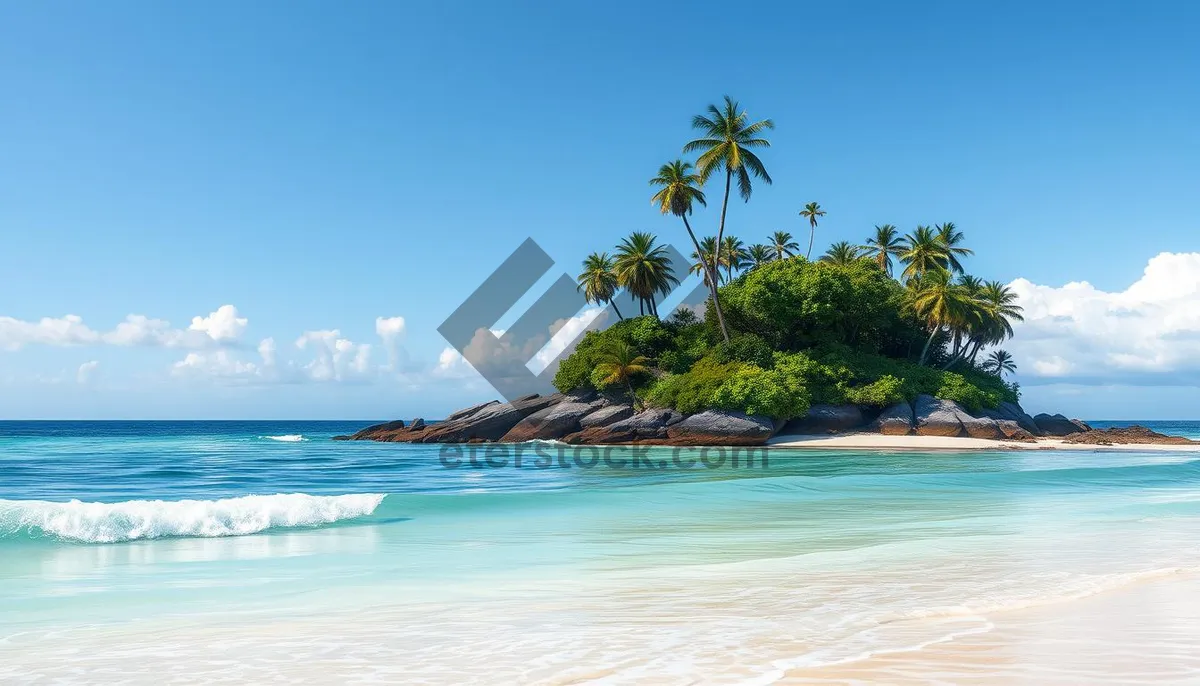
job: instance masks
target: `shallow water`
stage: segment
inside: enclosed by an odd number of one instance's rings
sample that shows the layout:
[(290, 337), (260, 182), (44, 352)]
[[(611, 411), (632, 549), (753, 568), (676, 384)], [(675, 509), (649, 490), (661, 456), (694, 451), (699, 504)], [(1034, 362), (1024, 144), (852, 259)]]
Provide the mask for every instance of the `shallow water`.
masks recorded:
[[(361, 428), (367, 422), (8, 422), (0, 430), (0, 682), (251, 681), (482, 683), (767, 683), (809, 670), (923, 646), (927, 651), (993, 636), (1008, 614), (1063, 607), (1144, 584), (1177, 583), (1200, 571), (1200, 453), (1014, 451), (966, 453), (764, 451), (734, 455), (665, 449), (577, 456), (554, 445), (527, 446), (519, 468), (512, 453), (461, 454), (430, 446), (332, 442), (329, 437)], [(1176, 631), (1200, 629), (1181, 620)], [(1197, 423), (1172, 429), (1197, 433)]]

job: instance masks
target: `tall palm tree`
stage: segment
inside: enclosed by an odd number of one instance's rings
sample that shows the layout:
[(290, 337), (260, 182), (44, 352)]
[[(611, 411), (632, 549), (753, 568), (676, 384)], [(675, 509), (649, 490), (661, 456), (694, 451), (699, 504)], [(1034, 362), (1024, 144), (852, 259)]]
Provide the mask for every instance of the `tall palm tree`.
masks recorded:
[[(701, 137), (687, 143), (683, 149), (684, 153), (700, 152), (696, 164), (703, 185), (715, 172), (725, 171), (725, 186), (717, 238), (718, 245), (723, 243), (727, 209), (733, 177), (737, 175), (739, 192), (744, 201), (748, 202), (752, 193), (752, 175), (769, 184), (773, 183), (764, 165), (751, 149), (771, 147), (769, 141), (758, 136), (765, 131), (775, 127), (770, 118), (751, 123), (745, 111), (741, 111), (739, 104), (726, 95), (723, 108), (710, 103), (705, 114), (696, 115), (692, 122), (693, 128), (701, 132)], [(719, 302), (713, 300), (725, 341), (729, 340)]]
[(641, 314), (649, 313), (658, 316), (655, 297), (658, 293), (666, 296), (679, 281), (676, 277), (665, 247), (656, 245), (656, 236), (646, 232), (635, 232), (620, 242), (617, 248), (614, 266), (620, 285), (641, 301)]
[(689, 273), (702, 274), (706, 285), (710, 285), (710, 292), (720, 285), (722, 278), (719, 269), (712, 268), (712, 265), (720, 266), (720, 258), (717, 254), (716, 241), (715, 236), (706, 236), (699, 241), (698, 249), (692, 253), (692, 259), (696, 261), (690, 266)]
[(983, 369), (1002, 377), (1004, 373), (1015, 373), (1017, 367), (1010, 353), (1002, 349), (998, 349), (991, 352), (987, 359), (983, 364)]
[(762, 244), (752, 244), (747, 251), (747, 255), (750, 262), (750, 268), (752, 269), (763, 265), (774, 259), (776, 253), (774, 247)]
[(930, 347), (937, 334), (944, 329), (964, 326), (970, 320), (972, 300), (963, 287), (953, 282), (951, 272), (942, 268), (937, 268), (922, 274), (920, 281), (920, 290), (916, 291), (913, 297), (913, 306), (918, 315), (924, 319), (930, 334), (924, 346), (918, 364), (925, 364)]
[[(649, 181), (650, 185), (660, 189), (652, 196), (651, 202), (659, 207), (662, 214), (672, 214), (681, 218), (695, 250), (694, 256), (704, 254), (687, 217), (692, 213), (694, 204), (706, 205), (705, 194), (699, 189), (704, 182), (700, 175), (694, 172), (691, 164), (682, 160), (676, 160), (661, 166), (656, 176)], [(704, 273), (704, 282), (709, 288), (709, 295), (713, 299), (721, 330), (725, 331), (723, 313), (719, 305), (717, 291), (718, 279), (710, 276), (709, 270), (715, 275), (717, 271), (717, 263), (703, 263), (700, 270), (691, 270)]]
[(960, 246), (964, 239), (964, 233), (957, 230), (952, 221), (936, 226), (937, 237), (943, 249), (947, 266), (955, 273), (963, 273), (963, 268), (958, 258), (973, 255), (974, 251)]
[(773, 252), (774, 257), (779, 260), (794, 256), (798, 250), (799, 246), (793, 239), (792, 235), (788, 232), (784, 231), (775, 231), (770, 238), (772, 242), (770, 248)]
[(805, 209), (799, 212), (800, 216), (808, 219), (810, 224), (810, 241), (806, 255), (806, 259), (810, 258), (815, 231), (818, 224), (818, 219), (827, 213), (822, 210), (817, 202), (810, 202), (805, 207)]
[(944, 248), (936, 233), (927, 226), (917, 226), (913, 233), (903, 237), (903, 251), (900, 256), (900, 261), (906, 265), (902, 275), (907, 280), (918, 279), (927, 272), (938, 269), (945, 269), (949, 266)]
[(748, 257), (742, 241), (733, 235), (726, 236), (721, 246), (721, 253), (720, 260), (727, 270), (727, 279), (732, 280), (734, 272), (744, 268)]
[(861, 248), (852, 244), (847, 241), (841, 241), (832, 245), (827, 251), (818, 261), (822, 262), (840, 265), (848, 265), (853, 263), (862, 257)]
[(649, 370), (649, 359), (641, 355), (626, 341), (618, 340), (613, 343), (601, 356), (595, 370), (602, 377), (600, 383), (605, 386), (620, 384), (624, 385), (631, 399), (636, 402), (636, 398), (632, 385), (632, 378), (640, 374), (646, 374)]
[(615, 271), (613, 260), (607, 252), (590, 254), (583, 262), (584, 271), (577, 276), (578, 290), (583, 290), (586, 301), (598, 304), (611, 303), (619, 319), (623, 318), (613, 299), (616, 292), (619, 287), (619, 280)]
[(889, 277), (893, 274), (892, 257), (899, 258), (904, 252), (903, 242), (896, 227), (890, 224), (876, 225), (874, 236), (868, 239), (862, 247), (866, 256), (871, 257)]

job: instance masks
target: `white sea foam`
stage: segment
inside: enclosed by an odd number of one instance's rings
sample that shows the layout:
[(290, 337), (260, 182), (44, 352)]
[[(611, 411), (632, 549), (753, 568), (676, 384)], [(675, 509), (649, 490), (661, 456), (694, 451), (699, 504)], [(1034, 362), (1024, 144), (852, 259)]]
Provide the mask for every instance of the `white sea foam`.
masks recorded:
[(299, 442), (309, 440), (300, 434), (288, 434), (290, 435), (267, 436), (260, 437), (265, 439), (283, 442)]
[(231, 498), (211, 501), (203, 500), (164, 501), (160, 500), (134, 500), (114, 503), (0, 500), (0, 537), (26, 532), (33, 535), (49, 535), (63, 540), (88, 543), (107, 543), (166, 537), (219, 537), (251, 534), (272, 528), (317, 526), (371, 514), (384, 498), (385, 494), (358, 494), (323, 496), (295, 493)]

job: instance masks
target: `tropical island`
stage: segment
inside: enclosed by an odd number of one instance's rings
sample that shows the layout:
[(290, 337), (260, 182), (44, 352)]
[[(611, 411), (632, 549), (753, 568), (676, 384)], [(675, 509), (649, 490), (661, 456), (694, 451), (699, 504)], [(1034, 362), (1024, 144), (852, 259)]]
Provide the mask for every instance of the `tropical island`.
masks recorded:
[[(620, 321), (605, 329), (588, 332), (569, 356), (561, 360), (553, 382), (560, 394), (489, 403), (458, 411), (439, 423), (391, 421), (343, 438), (407, 442), (512, 442), (552, 439), (570, 444), (801, 445), (800, 437), (863, 432), (883, 435), (958, 438), (1030, 444), (1045, 436), (1088, 445), (1191, 442), (1146, 431), (1098, 430), (1061, 415), (1030, 416), (1020, 407), (1020, 386), (1003, 378), (1017, 369), (1015, 359), (999, 345), (1011, 337), (1022, 310), (1008, 286), (968, 274), (965, 263), (973, 252), (953, 222), (918, 226), (905, 235), (891, 224), (876, 225), (859, 245), (839, 241), (812, 260), (812, 246), (825, 210), (811, 201), (798, 214), (809, 230), (806, 251), (787, 231), (775, 231), (763, 242), (750, 245), (725, 232), (732, 188), (749, 203), (756, 183), (773, 183), (759, 152), (771, 146), (764, 134), (775, 127), (770, 118), (753, 122), (735, 100), (727, 97), (691, 121), (699, 136), (682, 147), (696, 159), (665, 162), (651, 180), (653, 204), (661, 214), (678, 220), (694, 251), (686, 271), (700, 276), (709, 292), (702, 314), (684, 307), (662, 318), (657, 307), (684, 275), (656, 234), (634, 231), (612, 251), (589, 254), (576, 281), (589, 302), (610, 307)], [(704, 189), (715, 180), (721, 194), (715, 235), (698, 237), (691, 223), (696, 209), (710, 204)], [(616, 309), (615, 297), (624, 289), (638, 305), (637, 314)]]

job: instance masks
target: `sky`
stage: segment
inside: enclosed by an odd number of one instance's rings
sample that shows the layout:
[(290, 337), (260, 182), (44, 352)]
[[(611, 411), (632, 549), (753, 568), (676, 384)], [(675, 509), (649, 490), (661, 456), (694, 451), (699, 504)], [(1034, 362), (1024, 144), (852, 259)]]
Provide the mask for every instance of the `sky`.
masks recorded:
[[(1007, 347), (1017, 358), (1025, 408), (1091, 418), (1200, 419), (1200, 230), (1193, 202), (1200, 175), (1200, 59), (1194, 39), (1200, 8), (1193, 3), (763, 3), (730, 18), (728, 3), (516, 3), (117, 2), (0, 4), (0, 418), (429, 418), (496, 394), (454, 356), (436, 328), (524, 239), (532, 237), (556, 262), (525, 300), (633, 230), (651, 230), (667, 241), (687, 241), (677, 223), (653, 210), (647, 180), (691, 138), (690, 118), (728, 93), (751, 115), (776, 122), (763, 158), (775, 182), (730, 206), (728, 230), (753, 243), (780, 229), (808, 238), (798, 210), (816, 200), (829, 212), (816, 231), (816, 252), (839, 240), (862, 241), (877, 223), (902, 227), (954, 221), (976, 253), (966, 268), (978, 276), (1014, 284), (1030, 317)], [(693, 218), (699, 230), (715, 233), (715, 209)]]

